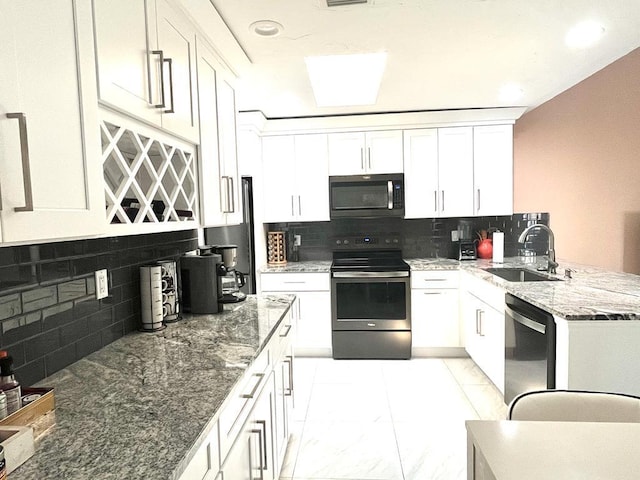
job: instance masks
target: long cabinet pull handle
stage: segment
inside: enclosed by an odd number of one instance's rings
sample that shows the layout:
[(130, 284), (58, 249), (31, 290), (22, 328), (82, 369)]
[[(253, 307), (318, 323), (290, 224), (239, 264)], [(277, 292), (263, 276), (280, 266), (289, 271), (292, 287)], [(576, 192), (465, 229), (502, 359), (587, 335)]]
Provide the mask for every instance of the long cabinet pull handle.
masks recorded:
[(368, 169), (371, 170), (371, 151), (370, 147), (367, 147), (367, 151), (368, 165)]
[(221, 211), (223, 213), (229, 213), (228, 200), (228, 182), (226, 176), (220, 176), (220, 189)]
[(253, 375), (257, 378), (257, 381), (252, 389), (250, 393), (241, 395), (242, 398), (251, 399), (253, 398), (261, 383), (264, 376), (264, 374), (262, 373), (258, 373)]
[(285, 392), (285, 396), (292, 396), (293, 394), (294, 388), (293, 365), (293, 356), (289, 355), (288, 354), (285, 358), (284, 362), (288, 364), (289, 366), (289, 386), (288, 391)]
[(161, 50), (153, 50), (151, 54), (159, 55), (160, 63), (160, 85), (161, 103), (154, 105), (155, 108), (162, 108), (162, 109), (166, 108), (165, 96), (164, 91), (164, 62), (165, 64), (164, 52)]
[(298, 195), (298, 210), (299, 216), (302, 216), (301, 207), (301, 197), (302, 196)]
[(259, 465), (260, 475), (261, 476), (254, 480), (264, 480), (264, 476), (263, 473), (265, 469), (263, 462), (263, 434), (261, 429), (251, 429), (251, 433), (258, 435), (259, 451), (259, 455), (260, 463)]
[(441, 211), (444, 212), (445, 210), (445, 192), (443, 189), (441, 192), (442, 203), (441, 207)]
[(477, 190), (477, 211), (479, 212), (481, 208), (481, 192), (479, 188)]
[(294, 205), (294, 195), (291, 195), (291, 214), (293, 218), (295, 216)]
[(479, 334), (480, 336), (484, 336), (483, 329), (483, 310), (479, 310), (479, 316), (478, 314), (479, 322)]
[(267, 445), (267, 430), (266, 421), (264, 420), (257, 420), (256, 423), (260, 425), (262, 429), (263, 433), (262, 438), (264, 447), (262, 450), (262, 458), (264, 459), (263, 468), (264, 470), (268, 470), (268, 459), (267, 450), (268, 452)]
[(175, 113), (174, 106), (174, 99), (173, 78), (173, 74), (172, 59), (170, 58), (165, 58), (164, 61), (168, 64), (169, 68), (169, 90), (170, 94), (171, 108), (169, 109), (164, 110), (164, 113)]
[(365, 168), (364, 154), (364, 150), (361, 146), (360, 150), (361, 156), (361, 169), (364, 170)]
[(434, 190), (434, 212), (437, 212), (438, 208), (437, 199), (437, 190)]
[(236, 208), (235, 207), (235, 201), (234, 182), (234, 178), (230, 176), (228, 177), (229, 187), (228, 191), (229, 195), (230, 213), (235, 213)]
[(25, 113), (20, 112), (14, 113), (6, 113), (7, 118), (18, 120), (21, 151), (21, 160), (22, 164), (23, 180), (25, 203), (24, 207), (15, 207), (13, 211), (20, 212), (30, 212), (34, 211), (31, 175), (30, 158), (28, 144), (27, 122)]

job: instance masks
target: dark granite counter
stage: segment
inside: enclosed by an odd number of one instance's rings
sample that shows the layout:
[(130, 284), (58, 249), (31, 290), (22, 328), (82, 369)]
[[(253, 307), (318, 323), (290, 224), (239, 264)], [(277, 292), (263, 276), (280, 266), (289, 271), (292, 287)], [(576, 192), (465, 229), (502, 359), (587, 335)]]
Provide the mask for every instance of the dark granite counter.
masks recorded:
[(184, 319), (157, 333), (132, 333), (41, 381), (41, 385), (55, 387), (56, 409), (56, 425), (39, 439), (34, 456), (10, 475), (12, 480), (64, 479), (68, 480), (177, 479), (185, 462), (183, 457), (207, 437), (227, 397), (246, 369), (259, 354), (290, 307), (294, 297), (289, 295), (273, 296), (247, 296), (247, 300), (222, 313), (213, 315), (185, 315)]

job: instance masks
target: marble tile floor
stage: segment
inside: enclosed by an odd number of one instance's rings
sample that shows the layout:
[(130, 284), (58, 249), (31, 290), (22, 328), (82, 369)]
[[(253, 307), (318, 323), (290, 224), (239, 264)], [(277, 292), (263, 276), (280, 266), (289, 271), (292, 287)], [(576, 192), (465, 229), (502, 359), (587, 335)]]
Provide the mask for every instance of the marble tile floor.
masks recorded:
[(295, 374), (295, 406), (290, 443), (279, 480), (466, 480), (466, 433), (464, 421), (468, 419), (504, 419), (507, 410), (500, 393), (469, 358), (427, 358), (404, 361), (382, 360), (335, 360), (327, 358), (297, 358)]

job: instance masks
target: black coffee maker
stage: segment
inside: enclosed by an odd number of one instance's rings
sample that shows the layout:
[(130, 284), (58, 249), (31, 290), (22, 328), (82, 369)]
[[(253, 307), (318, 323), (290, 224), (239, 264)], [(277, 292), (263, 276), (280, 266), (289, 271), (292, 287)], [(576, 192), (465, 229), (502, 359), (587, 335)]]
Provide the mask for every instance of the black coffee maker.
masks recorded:
[(246, 299), (246, 295), (239, 289), (245, 285), (245, 279), (244, 274), (236, 270), (237, 260), (237, 245), (218, 245), (211, 247), (214, 253), (221, 256), (222, 260), (218, 267), (217, 273), (219, 297), (218, 300), (221, 304), (228, 303), (236, 303)]

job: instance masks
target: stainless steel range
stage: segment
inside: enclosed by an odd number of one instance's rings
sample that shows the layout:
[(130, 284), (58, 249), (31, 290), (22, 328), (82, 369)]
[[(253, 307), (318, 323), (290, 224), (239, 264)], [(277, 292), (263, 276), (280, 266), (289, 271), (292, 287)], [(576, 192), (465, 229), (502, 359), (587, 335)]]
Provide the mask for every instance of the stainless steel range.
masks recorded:
[(410, 267), (402, 258), (402, 251), (396, 248), (400, 244), (397, 238), (378, 238), (366, 236), (337, 239), (331, 271), (332, 344), (334, 359), (408, 359), (411, 355), (410, 280)]

